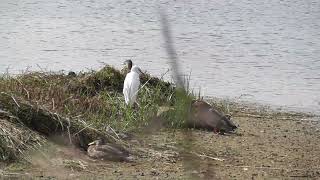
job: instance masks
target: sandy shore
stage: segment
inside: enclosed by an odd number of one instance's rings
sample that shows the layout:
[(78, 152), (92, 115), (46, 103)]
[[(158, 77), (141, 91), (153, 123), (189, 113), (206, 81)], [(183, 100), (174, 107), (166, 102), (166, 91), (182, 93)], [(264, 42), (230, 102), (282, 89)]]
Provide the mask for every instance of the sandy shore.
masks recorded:
[(94, 161), (86, 157), (85, 153), (71, 148), (55, 146), (49, 158), (34, 158), (33, 165), (12, 164), (1, 171), (2, 177), (21, 176), (51, 178), (85, 178), (83, 177), (114, 179), (273, 179), (294, 179), (298, 178), (315, 179), (320, 178), (320, 117), (308, 117), (304, 115), (283, 113), (265, 115), (250, 113), (236, 113), (233, 119), (240, 126), (235, 134), (227, 135), (218, 135), (211, 132), (199, 130), (170, 130), (164, 129), (147, 133), (139, 133), (130, 142), (133, 148), (139, 146), (139, 151), (134, 154), (136, 161), (128, 163), (121, 163)]

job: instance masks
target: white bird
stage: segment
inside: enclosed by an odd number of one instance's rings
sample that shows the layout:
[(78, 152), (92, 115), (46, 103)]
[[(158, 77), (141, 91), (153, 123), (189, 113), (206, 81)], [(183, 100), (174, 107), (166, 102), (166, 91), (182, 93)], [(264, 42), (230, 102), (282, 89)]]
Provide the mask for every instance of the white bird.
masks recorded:
[(142, 72), (140, 68), (138, 66), (134, 65), (135, 66), (132, 66), (131, 70), (126, 76), (124, 81), (123, 92), (126, 104), (128, 105), (132, 105), (135, 103), (136, 103), (137, 96), (140, 84), (140, 80), (139, 75), (143, 73)]

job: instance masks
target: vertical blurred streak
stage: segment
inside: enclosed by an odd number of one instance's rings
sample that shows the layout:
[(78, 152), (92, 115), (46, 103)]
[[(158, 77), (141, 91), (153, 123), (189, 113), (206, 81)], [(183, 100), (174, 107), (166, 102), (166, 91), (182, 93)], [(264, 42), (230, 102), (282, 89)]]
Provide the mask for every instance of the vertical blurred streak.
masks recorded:
[[(169, 23), (165, 12), (160, 9), (160, 13), (162, 30), (163, 37), (165, 41), (165, 48), (168, 56), (172, 71), (172, 75), (175, 83), (177, 87), (176, 94), (177, 101), (183, 104), (183, 109), (176, 109), (176, 116), (181, 114), (185, 121), (189, 118), (189, 109), (191, 104), (191, 100), (186, 89), (186, 85), (180, 75), (179, 67), (178, 62), (178, 57), (173, 44), (173, 40), (171, 31)], [(184, 169), (187, 175), (191, 176), (188, 178), (194, 179), (199, 178), (196, 174), (192, 172), (199, 170), (200, 165), (196, 157), (192, 153), (194, 139), (190, 130), (183, 130), (182, 136), (182, 140), (181, 145), (182, 145), (180, 154), (182, 158), (183, 162)]]
[(172, 39), (170, 26), (166, 15), (163, 11), (164, 10), (160, 10), (161, 24), (162, 28), (162, 32), (165, 42), (165, 46), (168, 57), (170, 61), (169, 63), (170, 63), (172, 69), (173, 77), (175, 83), (177, 87), (183, 89), (185, 92), (183, 80), (180, 75), (180, 73), (178, 65), (178, 57), (173, 44), (173, 40)]

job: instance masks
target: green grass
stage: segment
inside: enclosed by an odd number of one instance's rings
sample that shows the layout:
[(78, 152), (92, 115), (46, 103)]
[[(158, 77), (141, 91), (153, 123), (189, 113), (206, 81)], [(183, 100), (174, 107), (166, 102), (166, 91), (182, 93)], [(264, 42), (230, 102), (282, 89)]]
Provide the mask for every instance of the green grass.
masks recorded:
[(133, 130), (148, 123), (150, 117), (155, 116), (160, 106), (168, 106), (174, 102), (174, 89), (171, 84), (160, 79), (151, 76), (147, 74), (141, 78), (141, 84), (146, 84), (140, 90), (138, 94), (138, 101), (140, 105), (139, 109), (134, 109), (125, 105), (122, 93), (122, 88), (125, 75), (118, 70), (110, 66), (106, 66), (98, 71), (93, 71), (85, 73), (80, 73), (75, 77), (71, 77), (62, 73), (53, 73), (37, 72), (27, 73), (16, 76), (3, 75), (0, 79), (0, 92), (4, 92), (15, 97), (20, 97), (33, 103), (41, 105), (50, 111), (69, 117), (80, 117), (86, 120), (91, 126), (100, 130), (104, 130), (109, 126), (116, 130), (127, 131)]

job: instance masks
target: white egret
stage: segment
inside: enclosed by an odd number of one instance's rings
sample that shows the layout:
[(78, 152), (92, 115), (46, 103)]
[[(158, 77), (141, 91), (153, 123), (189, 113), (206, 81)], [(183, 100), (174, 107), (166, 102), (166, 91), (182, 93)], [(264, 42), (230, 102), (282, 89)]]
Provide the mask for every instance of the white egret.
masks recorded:
[(123, 92), (126, 104), (128, 105), (132, 105), (135, 103), (136, 103), (137, 96), (140, 84), (140, 79), (139, 75), (143, 73), (142, 72), (140, 68), (138, 66), (134, 65), (126, 76), (124, 82), (123, 88)]

